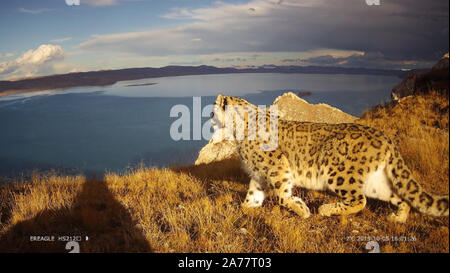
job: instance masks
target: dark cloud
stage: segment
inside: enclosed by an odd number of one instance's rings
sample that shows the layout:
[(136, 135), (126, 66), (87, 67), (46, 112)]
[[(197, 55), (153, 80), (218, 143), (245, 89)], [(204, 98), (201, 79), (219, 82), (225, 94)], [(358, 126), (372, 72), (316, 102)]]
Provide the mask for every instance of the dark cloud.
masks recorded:
[(296, 63), (302, 60), (299, 59), (284, 59), (280, 62), (285, 63)]
[(244, 58), (239, 57), (235, 58), (215, 58), (211, 61), (216, 62), (246, 62), (247, 60), (247, 58)]
[(168, 64), (173, 65), (200, 65), (204, 63), (201, 61), (191, 61), (189, 62), (171, 62)]
[(417, 68), (418, 66), (422, 66), (431, 67), (437, 60), (428, 61), (406, 60), (394, 60), (386, 58), (382, 53), (378, 52), (368, 52), (370, 53), (358, 54), (354, 54), (347, 57), (335, 57), (330, 55), (326, 55), (304, 59), (299, 59), (294, 61), (307, 65), (328, 66), (355, 67), (382, 68), (392, 68), (396, 69), (409, 68)]
[[(287, 0), (283, 1), (271, 0), (256, 0), (246, 4), (234, 5), (221, 3), (213, 7), (172, 13), (166, 18), (192, 18), (198, 22), (170, 29), (96, 36), (80, 45), (81, 49), (92, 51), (96, 50), (118, 52), (127, 52), (146, 56), (184, 54), (207, 54), (241, 52), (296, 52), (326, 49), (366, 52), (364, 56), (353, 56), (346, 61), (355, 64), (392, 65), (413, 60), (420, 66), (441, 57), (449, 49), (449, 0), (419, 0), (403, 1), (399, 0), (381, 1), (381, 6), (367, 6), (364, 0), (336, 0), (332, 1), (318, 0)], [(323, 56), (318, 59), (309, 59), (310, 62), (333, 63), (340, 62), (331, 56)]]

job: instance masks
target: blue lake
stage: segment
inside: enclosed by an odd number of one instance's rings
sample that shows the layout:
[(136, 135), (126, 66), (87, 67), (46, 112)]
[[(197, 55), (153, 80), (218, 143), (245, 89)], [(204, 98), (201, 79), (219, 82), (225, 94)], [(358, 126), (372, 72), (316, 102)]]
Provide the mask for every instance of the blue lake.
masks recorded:
[[(359, 117), (364, 111), (374, 105), (390, 100), (390, 90), (402, 80), (398, 77), (357, 75), (287, 74), (228, 74), (173, 77), (147, 79), (120, 82), (114, 85), (105, 87), (81, 87), (50, 91), (28, 93), (0, 97), (0, 177), (27, 176), (32, 170), (41, 171), (56, 170), (57, 172), (71, 174), (81, 173), (90, 174), (101, 174), (107, 171), (122, 172), (139, 164), (161, 167), (193, 163), (200, 148), (206, 144), (208, 140), (188, 140), (174, 141), (170, 136), (170, 126), (178, 118), (169, 116), (170, 110), (174, 105), (183, 104), (192, 109), (193, 96), (201, 96), (202, 107), (213, 103), (218, 93), (243, 97), (253, 103), (257, 104), (270, 105), (276, 97), (285, 92), (311, 91), (313, 95), (303, 98), (311, 103), (326, 103)], [(208, 118), (203, 118), (202, 123), (207, 122)], [(153, 85), (144, 84), (157, 83)]]

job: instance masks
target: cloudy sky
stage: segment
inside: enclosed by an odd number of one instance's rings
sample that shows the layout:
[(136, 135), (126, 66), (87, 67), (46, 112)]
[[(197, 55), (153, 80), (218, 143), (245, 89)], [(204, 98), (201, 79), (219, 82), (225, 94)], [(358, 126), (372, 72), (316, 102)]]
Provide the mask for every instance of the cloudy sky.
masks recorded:
[(380, 0), (380, 5), (367, 5), (366, 0), (246, 0), (215, 1), (205, 0), (79, 0), (80, 4), (70, 6), (66, 4), (78, 0), (3, 0), (0, 4), (0, 80), (68, 72), (133, 67), (159, 67), (169, 65), (211, 65), (223, 67), (242, 67), (268, 64), (283, 65), (309, 65), (404, 69), (430, 67), (449, 49), (449, 0)]

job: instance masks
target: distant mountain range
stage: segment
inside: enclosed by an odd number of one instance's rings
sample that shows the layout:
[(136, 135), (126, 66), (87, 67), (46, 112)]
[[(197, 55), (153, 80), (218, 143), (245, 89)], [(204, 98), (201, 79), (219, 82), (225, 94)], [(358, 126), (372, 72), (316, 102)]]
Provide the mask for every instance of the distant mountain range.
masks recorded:
[(386, 75), (404, 77), (410, 72), (395, 70), (356, 68), (328, 67), (310, 66), (284, 66), (266, 65), (258, 67), (236, 68), (222, 68), (202, 65), (204, 66), (169, 66), (158, 68), (133, 68), (113, 70), (107, 70), (61, 74), (32, 78), (23, 79), (14, 81), (0, 81), (0, 96), (9, 94), (43, 90), (47, 90), (80, 86), (102, 86), (111, 85), (119, 81), (134, 80), (148, 78), (153, 78), (175, 76), (218, 74), (245, 73), (297, 73), (320, 74), (357, 74), (380, 75)]

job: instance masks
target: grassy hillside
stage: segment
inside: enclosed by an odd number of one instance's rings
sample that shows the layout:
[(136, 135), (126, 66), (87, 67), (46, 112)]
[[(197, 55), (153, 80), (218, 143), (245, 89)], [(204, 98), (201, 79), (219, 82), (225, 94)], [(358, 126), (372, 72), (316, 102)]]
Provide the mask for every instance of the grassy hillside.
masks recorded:
[[(317, 208), (324, 202), (331, 202), (336, 198), (328, 193), (298, 190), (294, 193), (302, 196), (312, 210), (313, 215), (305, 220), (280, 207), (272, 200), (267, 200), (262, 208), (243, 211), (239, 206), (245, 196), (249, 178), (240, 170), (239, 163), (232, 159), (212, 164), (164, 169), (139, 169), (125, 175), (109, 174), (102, 179), (92, 179), (88, 181), (83, 177), (61, 177), (53, 175), (35, 175), (32, 180), (0, 188), (0, 252), (45, 251), (65, 252), (65, 242), (30, 242), (30, 236), (89, 236), (89, 240), (80, 243), (81, 252), (317, 252), (366, 252), (365, 245), (368, 240), (378, 240), (382, 252), (449, 252), (448, 217), (434, 218), (412, 212), (406, 224), (392, 224), (385, 219), (393, 209), (388, 203), (369, 199), (366, 209), (355, 216), (324, 218), (317, 215)], [(358, 122), (380, 128), (395, 140), (403, 156), (419, 181), (431, 192), (449, 193), (449, 131), (448, 98), (435, 95), (409, 97), (396, 104), (376, 107), (367, 112)]]

